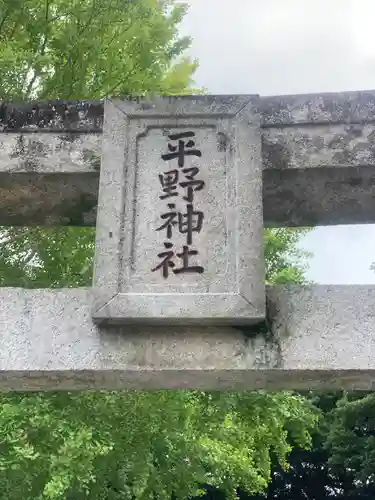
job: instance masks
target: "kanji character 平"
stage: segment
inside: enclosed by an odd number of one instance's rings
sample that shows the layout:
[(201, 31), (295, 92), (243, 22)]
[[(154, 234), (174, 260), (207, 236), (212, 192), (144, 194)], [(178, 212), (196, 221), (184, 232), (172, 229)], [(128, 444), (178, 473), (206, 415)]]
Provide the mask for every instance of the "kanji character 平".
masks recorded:
[(170, 140), (178, 140), (178, 144), (176, 147), (168, 142), (168, 150), (171, 152), (161, 155), (162, 159), (166, 161), (173, 159), (178, 158), (178, 166), (182, 168), (184, 165), (185, 160), (185, 156), (192, 155), (199, 157), (203, 156), (202, 155), (201, 151), (197, 149), (193, 149), (195, 142), (191, 139), (186, 142), (182, 139), (196, 136), (194, 132), (182, 132), (180, 133), (172, 134), (168, 136)]

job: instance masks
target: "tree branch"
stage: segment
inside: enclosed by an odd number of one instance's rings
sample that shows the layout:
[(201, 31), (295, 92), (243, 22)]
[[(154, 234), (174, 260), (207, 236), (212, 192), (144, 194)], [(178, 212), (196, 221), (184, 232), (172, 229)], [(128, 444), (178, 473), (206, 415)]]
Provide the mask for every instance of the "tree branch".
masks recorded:
[[(53, 0), (46, 0), (45, 15), (46, 27), (46, 31), (44, 35), (44, 39), (40, 50), (40, 54), (42, 57), (45, 53), (46, 48), (48, 39), (47, 30), (50, 2)], [(29, 84), (26, 90), (26, 98), (28, 98), (34, 84), (37, 78), (40, 74), (40, 71), (35, 71), (33, 76), (29, 83)]]
[(4, 16), (0, 23), (0, 34), (2, 29), (4, 25), (4, 24), (8, 17), (10, 12), (10, 8), (8, 8), (5, 14), (4, 15)]
[(19, 25), (19, 23), (22, 18), (23, 11), (21, 11), (21, 12), (17, 19), (9, 36), (9, 39), (12, 39), (15, 33), (15, 32)]
[[(134, 66), (131, 72), (124, 75), (121, 78), (110, 90), (102, 94), (99, 98), (99, 100), (101, 100), (110, 95), (113, 91), (117, 89), (119, 85), (123, 82), (125, 78), (127, 79), (137, 73), (135, 72), (140, 69), (140, 65), (138, 61)], [(95, 91), (99, 90), (98, 86), (95, 90)], [(103, 87), (105, 82), (102, 82)]]
[(25, 257), (21, 260), (22, 266), (25, 267), (26, 267), (29, 262), (36, 256), (37, 253), (34, 249), (29, 251), (31, 252)]

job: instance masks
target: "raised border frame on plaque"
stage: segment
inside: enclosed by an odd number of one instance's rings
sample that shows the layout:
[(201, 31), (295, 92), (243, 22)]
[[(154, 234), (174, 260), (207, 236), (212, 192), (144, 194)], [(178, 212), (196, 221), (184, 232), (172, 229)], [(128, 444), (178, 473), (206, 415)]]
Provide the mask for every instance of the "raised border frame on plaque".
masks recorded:
[[(261, 321), (265, 315), (265, 288), (263, 246), (262, 172), (259, 103), (259, 96), (239, 95), (235, 96), (204, 96), (160, 97), (150, 100), (140, 98), (107, 100), (104, 107), (103, 141), (98, 206), (93, 287), (93, 321), (104, 324), (147, 324), (184, 325), (251, 324)], [(160, 273), (171, 271), (171, 281), (153, 272), (157, 266), (157, 253), (163, 255), (159, 231), (155, 227), (156, 200), (154, 191), (162, 194), (162, 165), (157, 158), (172, 157), (175, 163), (164, 170), (180, 168), (178, 156), (178, 134), (186, 132), (197, 137), (185, 139), (185, 146), (192, 145), (201, 155), (191, 153), (187, 178), (195, 180), (194, 195), (198, 205), (189, 211), (197, 215), (206, 211), (205, 227), (195, 227), (197, 240), (208, 273), (177, 274), (177, 264), (172, 263), (160, 269)], [(200, 173), (207, 190), (199, 189), (198, 177), (192, 174), (197, 171), (200, 161)], [(181, 235), (186, 229), (186, 212), (181, 218)], [(152, 241), (150, 237), (155, 239), (154, 249), (155, 261), (151, 262)], [(173, 243), (168, 239), (164, 244), (164, 255)], [(161, 201), (165, 205), (176, 201), (172, 198)], [(169, 225), (178, 224), (177, 218)], [(166, 141), (162, 148), (161, 137)]]

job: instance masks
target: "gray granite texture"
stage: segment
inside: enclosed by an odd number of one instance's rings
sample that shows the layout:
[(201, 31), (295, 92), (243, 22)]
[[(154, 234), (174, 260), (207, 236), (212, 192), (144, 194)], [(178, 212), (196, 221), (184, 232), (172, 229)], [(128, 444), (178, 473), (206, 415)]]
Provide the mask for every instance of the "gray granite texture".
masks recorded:
[(99, 323), (199, 324), (251, 324), (264, 318), (265, 299), (264, 284), (261, 146), (257, 97), (237, 96), (206, 99), (202, 97), (160, 98), (150, 101), (119, 100), (106, 102), (104, 117), (102, 158), (96, 233), (96, 252), (93, 284), (95, 296), (93, 318)]
[(318, 285), (304, 287), (296, 286), (268, 287), (267, 292), (270, 333), (264, 334), (255, 330), (246, 338), (240, 330), (228, 327), (141, 327), (133, 326), (99, 327), (91, 321), (92, 291), (87, 289), (43, 290), (30, 290), (7, 288), (0, 288), (0, 390), (30, 390), (135, 389), (139, 390), (197, 388), (206, 390), (309, 389), (325, 390), (346, 389), (375, 390), (375, 312), (375, 286), (332, 286)]

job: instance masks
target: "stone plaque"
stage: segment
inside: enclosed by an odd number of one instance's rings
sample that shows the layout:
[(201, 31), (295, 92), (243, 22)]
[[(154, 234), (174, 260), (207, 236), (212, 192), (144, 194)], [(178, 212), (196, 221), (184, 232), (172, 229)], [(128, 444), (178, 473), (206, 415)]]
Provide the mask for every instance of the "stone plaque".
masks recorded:
[(263, 320), (265, 313), (265, 292), (263, 254), (262, 178), (260, 124), (257, 96), (190, 96), (186, 97), (163, 97), (150, 101), (140, 99), (107, 101), (105, 105), (93, 291), (94, 295), (93, 319), (100, 323), (197, 324), (250, 324)]

